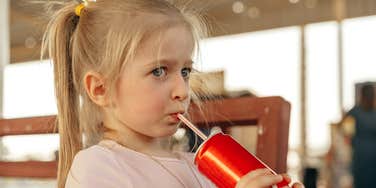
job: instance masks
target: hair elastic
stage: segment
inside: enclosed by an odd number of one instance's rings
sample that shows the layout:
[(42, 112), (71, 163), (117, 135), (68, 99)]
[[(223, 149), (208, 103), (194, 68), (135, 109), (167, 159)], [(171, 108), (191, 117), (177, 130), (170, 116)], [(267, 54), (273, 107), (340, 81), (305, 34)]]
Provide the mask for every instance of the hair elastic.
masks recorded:
[(80, 4), (76, 6), (75, 9), (75, 14), (80, 17), (81, 13), (83, 8), (88, 5), (89, 2), (96, 2), (96, 0), (78, 0), (76, 1)]
[(75, 14), (80, 17), (82, 9), (85, 7), (84, 3), (82, 3), (78, 5), (75, 7)]

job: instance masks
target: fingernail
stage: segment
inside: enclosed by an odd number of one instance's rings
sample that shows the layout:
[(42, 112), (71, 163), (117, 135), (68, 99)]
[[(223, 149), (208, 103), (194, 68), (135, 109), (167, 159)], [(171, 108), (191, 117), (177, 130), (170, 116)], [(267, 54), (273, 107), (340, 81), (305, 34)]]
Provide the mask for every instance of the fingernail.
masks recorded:
[(284, 178), (285, 179), (288, 181), (291, 181), (291, 177), (287, 175), (285, 175)]

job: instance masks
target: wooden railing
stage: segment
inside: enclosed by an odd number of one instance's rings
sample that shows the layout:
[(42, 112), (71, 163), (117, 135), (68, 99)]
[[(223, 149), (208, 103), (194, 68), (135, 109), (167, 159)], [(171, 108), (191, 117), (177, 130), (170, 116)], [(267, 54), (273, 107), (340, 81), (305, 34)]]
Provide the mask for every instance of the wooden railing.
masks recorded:
[[(290, 104), (280, 97), (264, 97), (262, 98), (248, 97), (218, 100), (208, 101), (203, 103), (201, 113), (196, 106), (192, 106), (189, 111), (192, 121), (199, 126), (210, 125), (221, 126), (224, 130), (231, 125), (253, 125), (258, 126), (259, 132), (257, 139), (256, 155), (278, 173), (286, 172), (286, 167), (288, 144), (288, 138), (290, 114)], [(55, 116), (46, 116), (42, 117), (38, 117), (14, 119), (4, 119), (0, 120), (0, 136), (11, 135), (38, 134), (57, 133), (54, 129), (55, 121)], [(17, 177), (28, 177), (51, 178), (56, 177), (57, 165), (56, 161), (45, 162), (41, 161), (27, 161), (25, 162), (0, 162), (0, 176)]]

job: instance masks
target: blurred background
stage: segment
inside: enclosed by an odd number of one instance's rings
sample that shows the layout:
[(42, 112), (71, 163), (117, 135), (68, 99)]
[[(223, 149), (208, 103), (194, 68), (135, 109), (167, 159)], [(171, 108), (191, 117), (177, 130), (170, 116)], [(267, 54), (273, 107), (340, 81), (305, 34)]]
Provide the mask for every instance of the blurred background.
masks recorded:
[[(351, 160), (351, 146), (336, 129), (341, 123), (344, 116), (356, 103), (361, 85), (365, 83), (376, 85), (376, 0), (204, 0), (192, 0), (197, 6), (205, 8), (212, 22), (213, 37), (202, 39), (196, 67), (203, 72), (218, 72), (222, 75), (220, 79), (227, 93), (245, 92), (258, 97), (269, 96), (280, 96), (291, 103), (291, 110), (288, 161), (288, 173), (296, 180), (307, 182), (314, 181), (306, 187), (352, 187)], [(40, 59), (41, 38), (46, 25), (43, 4), (25, 0), (0, 0), (0, 113), (3, 118), (13, 118), (52, 115), (56, 114), (53, 84), (52, 64)], [(0, 137), (0, 161), (16, 161), (37, 160), (48, 161), (55, 160), (58, 147), (58, 135), (49, 134), (45, 135), (5, 136)], [(55, 187), (55, 179), (25, 179), (0, 177), (0, 187)]]

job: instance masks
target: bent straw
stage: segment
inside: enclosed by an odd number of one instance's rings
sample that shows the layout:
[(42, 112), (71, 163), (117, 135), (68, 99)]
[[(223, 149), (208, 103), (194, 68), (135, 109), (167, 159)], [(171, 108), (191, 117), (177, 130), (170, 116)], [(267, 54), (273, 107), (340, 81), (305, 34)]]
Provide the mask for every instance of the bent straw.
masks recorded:
[(193, 131), (202, 139), (205, 141), (207, 138), (207, 136), (203, 133), (194, 125), (187, 119), (183, 116), (183, 115), (179, 114), (176, 116), (183, 122)]

